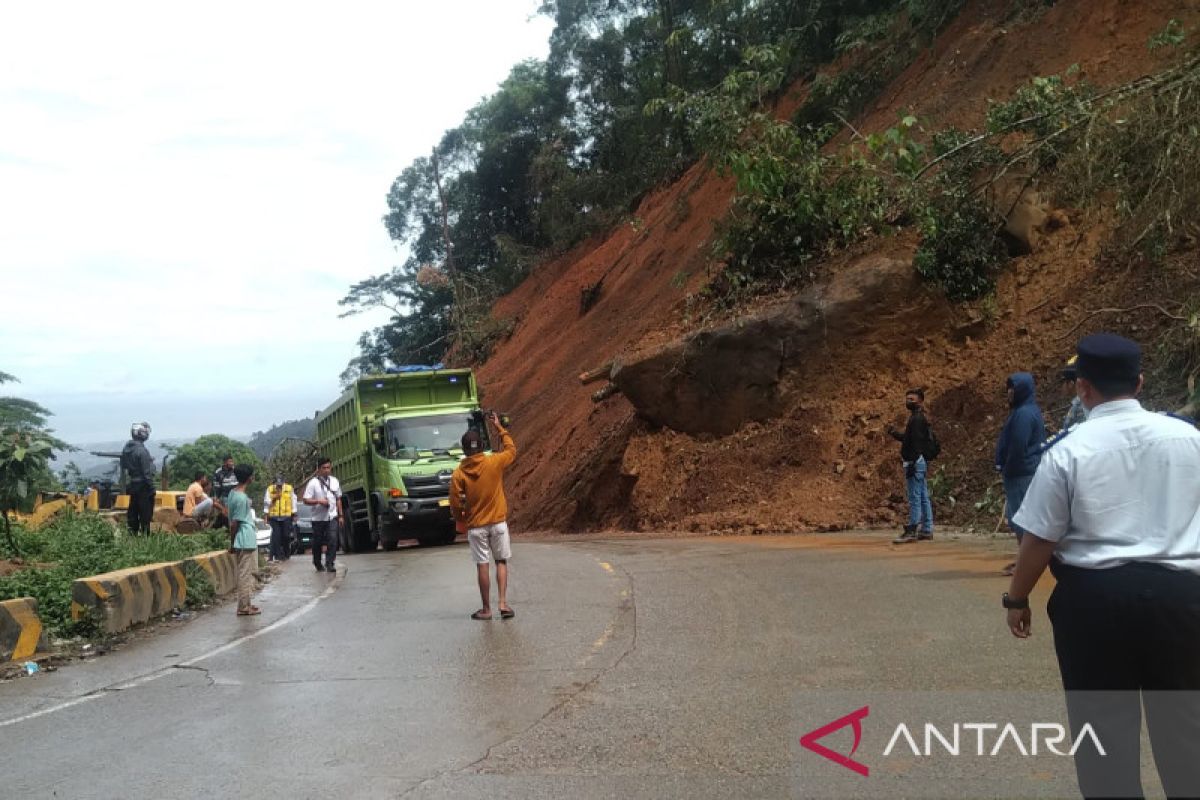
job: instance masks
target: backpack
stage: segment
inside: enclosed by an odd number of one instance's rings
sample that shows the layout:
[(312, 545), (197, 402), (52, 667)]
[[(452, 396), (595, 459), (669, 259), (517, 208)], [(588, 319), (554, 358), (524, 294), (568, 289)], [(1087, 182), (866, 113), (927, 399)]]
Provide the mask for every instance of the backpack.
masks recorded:
[(937, 459), (941, 451), (941, 444), (931, 426), (930, 429), (925, 451), (923, 454), (927, 461), (931, 461)]

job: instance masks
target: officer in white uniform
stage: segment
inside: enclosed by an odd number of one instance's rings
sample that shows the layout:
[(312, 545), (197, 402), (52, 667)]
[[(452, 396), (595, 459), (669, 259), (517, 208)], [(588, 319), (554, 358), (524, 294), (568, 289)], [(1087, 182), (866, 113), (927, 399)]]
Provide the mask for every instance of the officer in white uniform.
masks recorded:
[(1047, 605), (1072, 729), (1091, 723), (1107, 755), (1086, 744), (1075, 754), (1079, 786), (1085, 797), (1141, 797), (1140, 762), (1141, 707), (1144, 702), (1155, 763), (1168, 797), (1200, 797), (1200, 431), (1180, 420), (1144, 410), (1135, 398), (1142, 386), (1140, 349), (1134, 342), (1110, 333), (1085, 337), (1077, 346), (1077, 392), (1088, 412), (1087, 420), (1046, 451), (1015, 522), (1026, 531), (1005, 603), (1010, 631), (1021, 639), (1030, 636), (1029, 594), (1048, 565), (1058, 582)]

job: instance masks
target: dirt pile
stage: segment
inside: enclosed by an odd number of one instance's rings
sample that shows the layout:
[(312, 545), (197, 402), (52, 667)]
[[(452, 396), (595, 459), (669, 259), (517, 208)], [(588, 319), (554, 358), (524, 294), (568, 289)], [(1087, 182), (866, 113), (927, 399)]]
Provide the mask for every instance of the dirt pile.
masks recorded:
[[(630, 224), (544, 265), (494, 308), (495, 317), (515, 319), (514, 333), (479, 371), (487, 405), (513, 414), (520, 455), (507, 484), (518, 530), (599, 527), (780, 530), (894, 524), (903, 506), (896, 444), (882, 432), (886, 423), (903, 424), (903, 390), (924, 385), (944, 452), (933, 473), (932, 487), (942, 518), (995, 518), (990, 445), (1004, 417), (1004, 377), (1020, 368), (1035, 372), (1049, 417), (1058, 418), (1067, 400), (1052, 379), (1078, 335), (1100, 329), (1118, 329), (1149, 343), (1169, 321), (1155, 306), (1200, 284), (1184, 258), (1154, 270), (1102, 262), (1105, 219), (1034, 203), (1024, 229), (1031, 251), (1010, 261), (992, 301), (972, 308), (954, 307), (904, 273), (915, 242), (902, 236), (821, 267), (839, 279), (698, 331), (688, 297), (709, 279), (708, 243), (733, 193), (731, 184), (700, 164), (673, 184), (643, 199)], [(1200, 3), (1063, 0), (1035, 15), (1012, 19), (1010, 2), (972, 2), (931, 48), (924, 52), (853, 125), (862, 133), (888, 128), (902, 110), (934, 125), (979, 126), (990, 98), (1002, 99), (1034, 76), (1063, 72), (1074, 63), (1093, 85), (1113, 85), (1157, 68), (1168, 56), (1148, 51), (1146, 41), (1174, 17), (1193, 30), (1200, 21)], [(576, 376), (615, 357), (624, 365), (616, 380), (628, 392), (595, 405)], [(599, 283), (601, 289), (591, 309), (581, 312), (580, 292)], [(831, 297), (842, 299), (835, 315), (823, 316)]]

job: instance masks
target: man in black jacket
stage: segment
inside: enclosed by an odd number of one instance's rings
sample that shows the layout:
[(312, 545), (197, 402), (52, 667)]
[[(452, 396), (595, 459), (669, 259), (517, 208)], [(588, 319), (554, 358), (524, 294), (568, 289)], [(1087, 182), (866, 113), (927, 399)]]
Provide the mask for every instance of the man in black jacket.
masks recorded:
[(142, 422), (131, 425), (131, 439), (122, 450), (120, 464), (127, 477), (126, 487), (129, 500), (126, 518), (128, 528), (133, 535), (149, 534), (154, 509), (155, 493), (154, 485), (155, 473), (154, 461), (143, 443), (149, 439), (150, 429), (148, 423)]
[(889, 425), (887, 431), (895, 439), (901, 442), (901, 456), (905, 471), (909, 509), (909, 519), (902, 535), (892, 542), (900, 544), (933, 539), (933, 511), (926, 481), (927, 462), (933, 455), (932, 432), (923, 411), (924, 391), (920, 388), (909, 389), (905, 396), (906, 407), (910, 412), (910, 417), (902, 434)]

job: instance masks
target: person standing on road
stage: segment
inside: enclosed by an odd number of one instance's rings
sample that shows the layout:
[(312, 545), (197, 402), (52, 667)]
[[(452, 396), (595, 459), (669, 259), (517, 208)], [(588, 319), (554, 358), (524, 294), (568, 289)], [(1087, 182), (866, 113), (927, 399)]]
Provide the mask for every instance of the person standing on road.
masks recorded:
[[(317, 571), (335, 572), (335, 562), (338, 545), (337, 538), (337, 525), (340, 518), (346, 517), (339, 480), (332, 475), (331, 459), (325, 457), (317, 457), (317, 474), (308, 482), (302, 499), (306, 505), (313, 506), (312, 518), (312, 557), (314, 566)], [(323, 544), (326, 551), (324, 567), (322, 566), (321, 553)]]
[[(1001, 474), (1005, 497), (1005, 509), (1006, 519), (1019, 544), (1024, 532), (1013, 520), (1022, 503), (1039, 463), (1046, 437), (1043, 413), (1037, 403), (1034, 378), (1028, 372), (1017, 372), (1009, 376), (1006, 383), (1008, 405), (1012, 409), (998, 437), (995, 450), (995, 470)], [(1004, 574), (1011, 576), (1014, 562), (1004, 568)]]
[(1168, 797), (1200, 797), (1200, 568), (1200, 432), (1183, 421), (1145, 410), (1136, 399), (1143, 385), (1139, 345), (1113, 334), (1096, 334), (1078, 342), (1077, 391), (1088, 413), (1087, 423), (1046, 451), (1014, 522), (1025, 530), (1015, 572), (1003, 600), (1011, 633), (1021, 639), (1031, 636), (1030, 595), (1047, 565), (1057, 580), (1047, 607), (1072, 730), (1077, 738), (1084, 724), (1090, 724), (1106, 754), (1087, 744), (1074, 755), (1077, 776), (1083, 796), (1143, 797), (1140, 775), (1140, 734), (1143, 703), (1156, 767)]
[(252, 504), (246, 490), (254, 472), (253, 466), (243, 464), (233, 467), (238, 482), (228, 495), (226, 501), (230, 525), (230, 551), (236, 557), (238, 581), (237, 591), (238, 599), (237, 613), (240, 617), (261, 614), (260, 608), (251, 604), (251, 598), (254, 588), (257, 563), (257, 531), (253, 519)]
[(1070, 404), (1063, 421), (1060, 433), (1064, 433), (1068, 431), (1074, 426), (1087, 420), (1087, 413), (1083, 406), (1082, 401), (1075, 389), (1077, 377), (1077, 356), (1072, 356), (1068, 361), (1065, 368), (1060, 373), (1064, 388), (1070, 395)]
[(484, 439), (478, 431), (470, 430), (461, 438), (461, 445), (465, 456), (451, 476), (449, 498), (454, 519), (465, 524), (472, 556), (477, 568), (477, 579), (483, 606), (471, 615), (472, 620), (492, 620), (490, 596), (490, 560), (495, 559), (499, 614), (506, 619), (514, 617), (515, 613), (507, 601), (508, 570), (507, 563), (511, 556), (510, 536), (506, 521), (508, 510), (503, 488), (503, 472), (515, 459), (517, 451), (512, 438), (496, 413), (488, 413), (487, 420), (503, 443), (500, 452), (489, 455), (484, 453)]
[(910, 415), (903, 434), (888, 425), (887, 433), (901, 443), (901, 456), (906, 478), (907, 497), (909, 506), (909, 518), (902, 535), (892, 542), (899, 544), (933, 539), (933, 511), (926, 480), (928, 461), (937, 456), (938, 446), (924, 411), (924, 389), (914, 387), (906, 392), (905, 405)]
[(148, 440), (151, 430), (148, 422), (132, 423), (130, 441), (124, 446), (120, 459), (120, 464), (127, 476), (127, 492), (129, 500), (126, 518), (128, 530), (134, 535), (143, 535), (149, 533), (154, 510), (155, 494), (154, 484), (155, 476), (154, 460), (150, 455), (144, 443)]
[(212, 477), (213, 495), (219, 501), (223, 501), (237, 485), (235, 470), (234, 459), (232, 455), (228, 454), (223, 458), (222, 466), (215, 471)]
[(291, 555), (289, 550), (294, 522), (297, 515), (293, 486), (284, 482), (283, 475), (276, 474), (273, 484), (268, 487), (264, 496), (263, 507), (272, 531), (270, 550), (270, 558), (275, 561), (287, 561)]
[(234, 472), (234, 460), (232, 455), (226, 454), (223, 459), (222, 466), (215, 471), (211, 479), (213, 496), (216, 506), (220, 512), (214, 526), (219, 528), (228, 523), (228, 518), (223, 505), (228, 495), (237, 484), (236, 476)]

